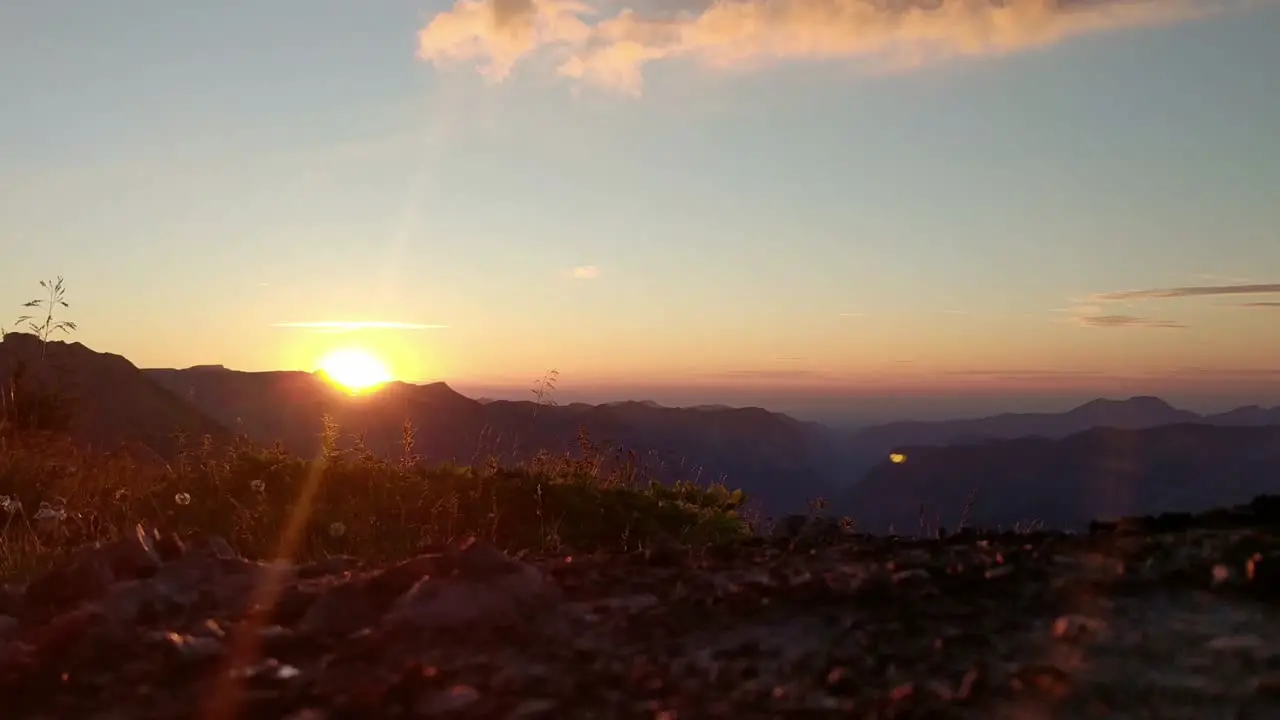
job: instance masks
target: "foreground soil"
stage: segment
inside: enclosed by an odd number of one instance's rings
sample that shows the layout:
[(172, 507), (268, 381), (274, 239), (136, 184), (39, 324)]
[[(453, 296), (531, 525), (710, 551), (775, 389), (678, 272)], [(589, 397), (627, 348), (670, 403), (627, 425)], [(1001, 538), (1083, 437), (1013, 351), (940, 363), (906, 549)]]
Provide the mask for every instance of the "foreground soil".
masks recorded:
[(481, 542), (444, 550), (389, 567), (366, 568), (350, 557), (299, 566), (246, 561), (217, 538), (180, 540), (146, 531), (109, 546), (94, 547), (25, 587), (8, 587), (0, 597), (0, 711), (4, 718), (291, 718), (295, 720), (391, 717), (560, 718), (841, 717), (890, 718), (1276, 718), (1280, 708), (1280, 500), (1261, 497), (1249, 506), (1204, 515), (1133, 519), (1080, 534), (970, 534), (932, 541), (873, 538), (797, 526), (795, 536), (700, 551), (663, 544), (637, 554), (512, 558)]

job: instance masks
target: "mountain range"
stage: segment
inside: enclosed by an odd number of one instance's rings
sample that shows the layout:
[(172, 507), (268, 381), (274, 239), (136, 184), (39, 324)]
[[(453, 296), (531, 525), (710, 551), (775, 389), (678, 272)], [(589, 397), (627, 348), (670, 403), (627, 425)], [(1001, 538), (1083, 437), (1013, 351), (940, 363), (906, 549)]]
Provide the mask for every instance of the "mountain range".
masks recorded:
[[(0, 384), (20, 362), (58, 377), (74, 398), (73, 438), (102, 448), (137, 442), (166, 457), (175, 450), (175, 430), (225, 443), (240, 432), (263, 444), (278, 441), (295, 454), (313, 455), (319, 451), (324, 417), (329, 415), (346, 434), (363, 434), (366, 445), (377, 453), (400, 453), (406, 420), (416, 429), (414, 451), (428, 461), (480, 462), (492, 454), (504, 460), (526, 459), (538, 451), (576, 452), (581, 427), (600, 445), (634, 452), (663, 479), (723, 480), (753, 496), (767, 516), (806, 511), (809, 499), (825, 498), (832, 512), (849, 514), (870, 529), (915, 530), (923, 503), (927, 520), (954, 527), (962, 508), (973, 498), (969, 522), (996, 525), (1036, 519), (1052, 526), (1074, 526), (1094, 517), (1202, 508), (1243, 501), (1260, 492), (1280, 492), (1280, 408), (1245, 407), (1207, 416), (1173, 407), (1158, 398), (1098, 399), (1062, 413), (1012, 413), (965, 420), (895, 422), (846, 432), (756, 407), (734, 408), (716, 405), (672, 409), (647, 401), (557, 405), (532, 402), (467, 398), (441, 382), (422, 385), (394, 382), (363, 396), (344, 393), (317, 374), (297, 371), (242, 372), (211, 364), (181, 369), (140, 369), (121, 356), (96, 352), (79, 343), (41, 342), (31, 334), (9, 333), (0, 344)], [(889, 453), (905, 454), (906, 462), (889, 462)]]

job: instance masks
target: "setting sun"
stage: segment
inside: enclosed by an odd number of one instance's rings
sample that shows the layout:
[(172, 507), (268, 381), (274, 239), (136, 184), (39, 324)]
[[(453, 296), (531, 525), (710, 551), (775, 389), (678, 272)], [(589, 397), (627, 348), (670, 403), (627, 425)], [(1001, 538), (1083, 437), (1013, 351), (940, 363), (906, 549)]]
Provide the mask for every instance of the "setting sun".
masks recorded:
[(393, 379), (386, 365), (373, 355), (363, 350), (355, 349), (345, 349), (329, 354), (320, 364), (320, 369), (335, 383), (352, 392), (360, 392), (376, 387)]

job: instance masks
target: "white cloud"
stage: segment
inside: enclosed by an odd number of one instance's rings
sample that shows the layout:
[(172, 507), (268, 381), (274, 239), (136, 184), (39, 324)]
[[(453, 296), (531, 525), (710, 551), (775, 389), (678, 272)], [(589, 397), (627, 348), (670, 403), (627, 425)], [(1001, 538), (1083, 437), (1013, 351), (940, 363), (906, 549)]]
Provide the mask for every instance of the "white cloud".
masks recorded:
[(336, 332), (351, 331), (371, 329), (380, 330), (418, 330), (441, 329), (447, 328), (448, 325), (381, 321), (310, 321), (308, 322), (278, 322), (273, 324), (274, 327), (300, 329), (309, 329)]

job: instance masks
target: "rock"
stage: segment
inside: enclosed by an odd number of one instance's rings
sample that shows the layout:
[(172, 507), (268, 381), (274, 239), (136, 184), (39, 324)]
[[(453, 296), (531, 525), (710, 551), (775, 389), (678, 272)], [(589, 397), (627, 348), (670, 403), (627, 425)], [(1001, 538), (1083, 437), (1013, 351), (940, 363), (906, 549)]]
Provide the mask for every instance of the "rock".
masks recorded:
[(338, 585), (323, 593), (312, 602), (297, 624), (298, 629), (303, 632), (346, 636), (363, 629), (376, 626), (393, 600), (383, 600), (370, 590), (368, 583), (351, 582)]
[(423, 697), (415, 706), (415, 712), (420, 715), (432, 717), (445, 715), (463, 710), (473, 705), (481, 699), (481, 693), (470, 685), (460, 684), (452, 687), (447, 690), (434, 692)]
[(299, 629), (305, 632), (317, 632), (330, 635), (348, 635), (364, 629), (377, 626), (393, 604), (423, 578), (453, 568), (440, 553), (419, 556), (366, 576), (340, 582), (326, 589), (311, 603), (299, 621)]
[(808, 547), (823, 546), (831, 544), (840, 538), (842, 531), (840, 521), (836, 518), (824, 515), (812, 517), (803, 528), (797, 541)]
[(663, 533), (654, 537), (643, 552), (643, 557), (646, 564), (657, 566), (673, 566), (681, 564), (685, 559), (685, 550), (669, 535)]
[(24, 617), (47, 618), (85, 603), (104, 597), (115, 583), (153, 577), (164, 564), (156, 545), (157, 534), (138, 524), (131, 535), (109, 543), (86, 546), (76, 551), (67, 563), (38, 578), (29, 585), (22, 599)]
[(530, 698), (519, 702), (507, 715), (508, 720), (526, 720), (532, 718), (547, 718), (555, 716), (558, 704), (555, 700), (544, 698)]
[(303, 579), (310, 579), (334, 575), (338, 575), (358, 569), (362, 564), (359, 559), (348, 556), (334, 556), (301, 566), (298, 570), (298, 578)]
[(1266, 554), (1259, 553), (1247, 560), (1245, 568), (1245, 577), (1250, 592), (1260, 598), (1273, 601), (1280, 600), (1280, 551)]
[(173, 632), (155, 633), (153, 638), (158, 642), (171, 649), (175, 656), (184, 661), (196, 662), (215, 659), (222, 656), (225, 650), (221, 642), (211, 637), (186, 635)]
[(776, 541), (792, 541), (800, 535), (809, 520), (809, 516), (798, 514), (792, 514), (785, 517), (779, 522), (774, 525), (771, 535), (772, 539)]
[(775, 545), (803, 549), (809, 549), (827, 545), (839, 539), (844, 532), (839, 519), (824, 515), (811, 516), (794, 514), (786, 517), (773, 528), (772, 538)]
[(440, 578), (425, 576), (394, 603), (387, 617), (387, 627), (432, 630), (460, 629), (516, 623), (556, 604), (560, 599), (560, 591), (552, 578), (530, 565), (508, 558), (499, 550), (485, 543), (475, 543), (463, 550), (456, 559), (456, 570), (452, 575)]
[(4, 584), (0, 586), (0, 615), (9, 615), (14, 616), (18, 615), (21, 611), (25, 589), (17, 585), (9, 584)]

